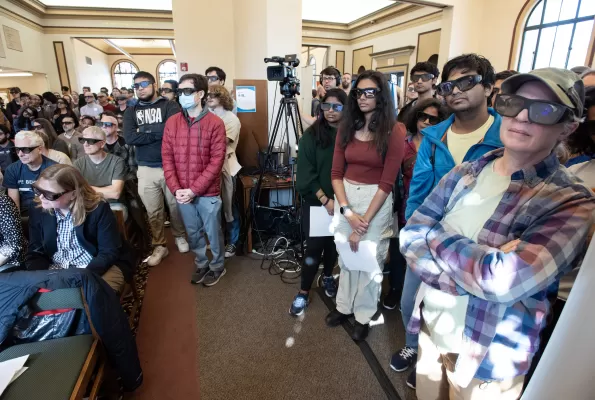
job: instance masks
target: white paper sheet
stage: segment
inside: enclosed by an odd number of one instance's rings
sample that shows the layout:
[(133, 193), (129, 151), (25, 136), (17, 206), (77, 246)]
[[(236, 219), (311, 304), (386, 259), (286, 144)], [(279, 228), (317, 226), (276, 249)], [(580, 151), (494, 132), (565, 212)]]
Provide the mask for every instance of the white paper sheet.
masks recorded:
[(329, 215), (325, 207), (323, 206), (318, 207), (314, 206), (310, 206), (310, 237), (322, 237), (333, 236), (332, 232), (330, 231), (330, 227), (333, 217)]
[(23, 367), (29, 356), (30, 355), (26, 355), (24, 356), (2, 362), (0, 362), (0, 395), (5, 391), (6, 387), (22, 374), (26, 368)]
[(346, 269), (351, 270), (357, 270), (372, 273), (377, 273), (380, 269), (376, 258), (377, 250), (377, 243), (368, 240), (364, 240), (359, 243), (358, 251), (356, 253), (352, 251), (348, 242), (335, 241), (337, 250)]
[(256, 90), (255, 86), (236, 86), (236, 93), (237, 109), (238, 113), (256, 113)]

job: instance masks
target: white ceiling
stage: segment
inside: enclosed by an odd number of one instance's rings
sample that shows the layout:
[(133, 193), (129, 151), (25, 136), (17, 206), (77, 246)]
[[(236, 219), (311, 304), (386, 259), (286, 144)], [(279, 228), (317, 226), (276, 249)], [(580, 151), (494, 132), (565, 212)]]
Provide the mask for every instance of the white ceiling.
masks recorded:
[(38, 0), (42, 3), (47, 6), (81, 7), (92, 8), (115, 8), (128, 9), (151, 10), (166, 10), (171, 11), (172, 7), (172, 0), (104, 0), (100, 1), (94, 0)]
[(110, 39), (110, 41), (120, 47), (125, 48), (170, 48), (169, 40), (151, 39)]
[[(308, 20), (341, 23), (349, 23), (397, 2), (393, 0), (302, 0), (302, 19)], [(47, 6), (79, 7), (90, 8), (114, 8), (148, 10), (162, 10), (171, 11), (172, 7), (172, 0), (103, 0), (98, 2), (97, 0), (38, 0)]]
[(394, 0), (302, 0), (302, 19), (307, 20), (342, 23), (349, 23), (388, 6), (396, 4)]

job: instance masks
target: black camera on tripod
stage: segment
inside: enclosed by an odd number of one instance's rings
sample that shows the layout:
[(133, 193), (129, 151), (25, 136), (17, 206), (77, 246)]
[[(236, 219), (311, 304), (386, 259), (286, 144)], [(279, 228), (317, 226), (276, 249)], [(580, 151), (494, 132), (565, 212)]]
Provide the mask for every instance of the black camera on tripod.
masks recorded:
[(288, 97), (293, 97), (300, 94), (300, 82), (296, 75), (296, 67), (299, 66), (300, 61), (295, 54), (291, 55), (287, 55), (284, 57), (275, 56), (271, 58), (265, 58), (263, 62), (268, 63), (276, 62), (280, 65), (276, 66), (267, 66), (267, 77), (268, 81), (276, 82), (281, 82), (280, 87), (281, 85), (280, 91), (283, 96)]

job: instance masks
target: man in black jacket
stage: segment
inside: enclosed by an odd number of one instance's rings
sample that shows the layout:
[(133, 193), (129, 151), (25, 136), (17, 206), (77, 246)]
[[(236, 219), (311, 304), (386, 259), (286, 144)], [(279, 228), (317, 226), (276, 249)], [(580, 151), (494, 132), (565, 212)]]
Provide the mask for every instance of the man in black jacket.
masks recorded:
[(9, 91), (12, 99), (9, 103), (6, 108), (9, 116), (10, 116), (10, 121), (11, 123), (15, 120), (18, 115), (19, 111), (21, 107), (20, 101), (20, 97), (21, 91), (19, 87), (12, 87)]
[(154, 249), (148, 261), (148, 266), (157, 266), (168, 253), (166, 242), (164, 224), (165, 220), (164, 205), (164, 197), (167, 202), (170, 213), (172, 231), (179, 251), (184, 253), (189, 251), (189, 246), (185, 238), (185, 229), (177, 208), (176, 198), (166, 186), (162, 164), (161, 148), (164, 128), (168, 118), (180, 112), (180, 108), (178, 104), (158, 95), (157, 87), (154, 76), (148, 72), (140, 71), (134, 77), (134, 86), (139, 100), (137, 104), (127, 108), (124, 118), (124, 137), (128, 145), (136, 147), (136, 155), (138, 167), (138, 180), (139, 194), (148, 214), (153, 236), (152, 241)]

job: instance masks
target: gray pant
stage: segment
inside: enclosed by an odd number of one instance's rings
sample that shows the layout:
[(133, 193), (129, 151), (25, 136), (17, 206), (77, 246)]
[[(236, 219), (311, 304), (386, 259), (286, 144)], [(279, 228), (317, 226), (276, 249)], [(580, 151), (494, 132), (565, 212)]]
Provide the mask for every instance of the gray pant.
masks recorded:
[[(196, 254), (195, 263), (198, 269), (209, 268), (213, 271), (221, 271), (224, 267), (224, 241), (223, 232), (221, 226), (221, 217), (222, 201), (220, 197), (197, 197), (189, 204), (178, 204), (178, 208), (182, 217), (187, 233), (190, 249)], [(213, 257), (210, 263), (207, 254), (207, 242), (205, 238), (205, 232), (209, 241)]]

